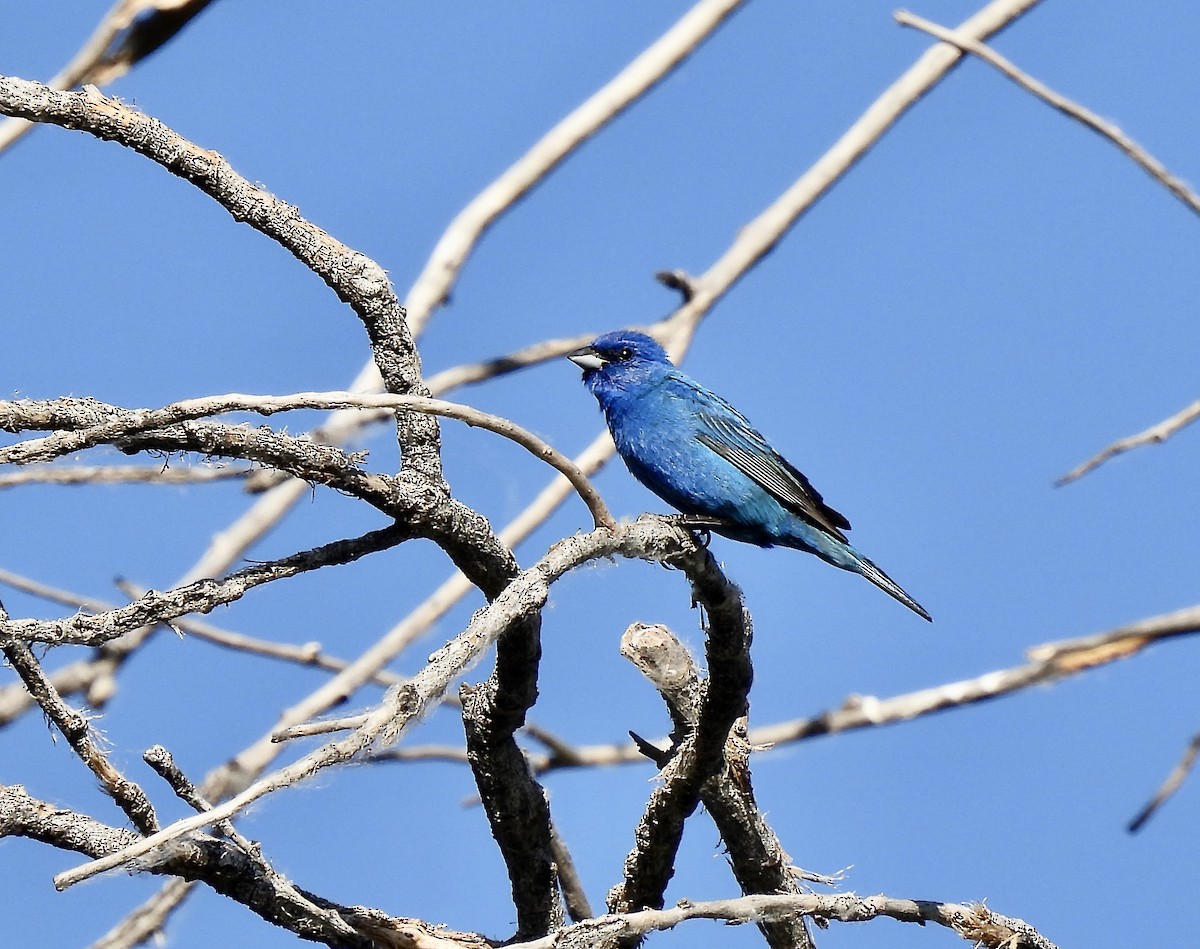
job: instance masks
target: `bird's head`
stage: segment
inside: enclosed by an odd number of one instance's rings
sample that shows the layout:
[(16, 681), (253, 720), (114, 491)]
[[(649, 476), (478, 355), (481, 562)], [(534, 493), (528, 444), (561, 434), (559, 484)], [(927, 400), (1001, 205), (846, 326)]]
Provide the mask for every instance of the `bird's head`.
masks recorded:
[(601, 400), (605, 395), (629, 391), (657, 377), (664, 368), (670, 368), (671, 364), (663, 347), (647, 334), (631, 330), (619, 330), (602, 335), (587, 346), (567, 354), (568, 358), (582, 369), (584, 383)]

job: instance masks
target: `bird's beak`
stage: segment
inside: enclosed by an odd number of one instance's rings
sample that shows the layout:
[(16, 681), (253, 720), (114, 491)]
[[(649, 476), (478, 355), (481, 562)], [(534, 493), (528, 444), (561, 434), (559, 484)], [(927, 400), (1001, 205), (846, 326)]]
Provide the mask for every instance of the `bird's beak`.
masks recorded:
[(606, 360), (591, 346), (587, 346), (567, 354), (567, 358), (585, 371), (593, 371), (601, 369), (606, 364)]

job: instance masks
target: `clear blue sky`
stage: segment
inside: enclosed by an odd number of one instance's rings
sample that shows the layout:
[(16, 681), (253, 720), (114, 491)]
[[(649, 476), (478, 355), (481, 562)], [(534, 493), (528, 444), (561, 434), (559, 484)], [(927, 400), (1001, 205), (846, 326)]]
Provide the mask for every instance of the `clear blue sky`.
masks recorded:
[[(863, 581), (795, 552), (713, 543), (755, 614), (753, 725), (812, 715), (854, 694), (888, 696), (1018, 664), (1029, 645), (1089, 633), (1196, 603), (1199, 432), (1125, 457), (1062, 490), (1052, 480), (1115, 438), (1140, 430), (1197, 398), (1200, 221), (1110, 146), (973, 61), (936, 88), (710, 315), (686, 367), (744, 410), (855, 525), (855, 542), (935, 614), (931, 628)], [(826, 873), (848, 867), (846, 889), (922, 899), (976, 901), (1028, 920), (1062, 947), (1193, 946), (1200, 788), (1194, 781), (1136, 838), (1123, 829), (1198, 730), (1196, 642), (1182, 639), (1076, 680), (918, 722), (795, 745), (753, 760), (759, 800), (797, 864)], [(226, 0), (110, 90), (208, 149), (386, 268), (403, 294), (454, 213), (548, 128), (675, 21), (688, 3), (347, 4)], [(677, 302), (651, 279), (657, 269), (705, 270), (742, 226), (806, 169), (930, 41), (891, 22), (895, 2), (756, 2), (739, 14), (676, 75), (586, 147), (488, 235), (421, 345), (431, 372), (545, 338), (651, 322)], [(345, 387), (369, 354), (358, 320), (288, 254), (146, 159), (78, 133), (44, 128), (1, 158), (5, 398), (85, 395), (136, 407), (229, 390), (271, 393)], [(513, 916), (500, 861), (462, 765), (358, 767), (267, 798), (241, 825), (292, 880), (329, 898), (505, 937)], [(1181, 176), (1200, 180), (1200, 13), (1193, 4), (1053, 1), (1022, 19), (995, 44), (1036, 76), (1116, 121)], [(114, 598), (113, 576), (166, 587), (249, 502), (232, 486), (198, 488), (23, 489), (0, 495), (1, 566), (90, 595)], [(583, 571), (557, 586), (546, 618), (538, 723), (580, 744), (663, 734), (669, 726), (656, 694), (616, 653), (629, 621), (667, 622), (698, 646), (703, 642), (679, 575), (623, 562)], [(139, 754), (161, 741), (196, 778), (253, 740), (322, 676), (163, 635), (120, 676), (120, 694), (99, 722), (122, 764), (169, 816), (183, 816)], [(272, 587), (213, 615), (231, 629), (354, 655), (447, 575), (446, 559), (426, 544)], [(22, 840), (0, 842), (6, 937), (23, 947), (85, 946), (160, 884), (116, 874), (56, 896), (49, 877), (80, 860)], [(596, 905), (617, 879), (653, 772), (647, 767), (550, 775), (551, 804)], [(455, 395), (577, 452), (599, 431), (599, 412), (565, 361)], [(459, 495), (501, 525), (547, 480), (543, 468), (494, 435), (445, 425), (446, 468)], [(115, 823), (121, 817), (36, 715), (0, 735), (1, 780)], [(0, 37), (0, 73), (48, 78), (88, 35), (103, 4), (8, 4)], [(293, 946), (295, 939), (208, 892), (198, 892), (168, 928), (171, 947)], [(265, 559), (377, 526), (348, 500), (318, 490), (252, 556)], [(736, 894), (712, 823), (696, 815), (668, 901)], [(820, 933), (821, 949), (964, 946), (953, 934), (883, 921)], [(757, 933), (699, 922), (653, 939), (662, 946), (754, 946)], [(619, 517), (664, 508), (616, 465), (596, 482)], [(518, 553), (529, 564), (556, 538), (588, 526), (583, 506), (572, 501)], [(396, 666), (409, 672), (470, 617), (472, 599)], [(955, 24), (979, 4), (928, 0), (915, 12)], [(462, 727), (442, 711), (413, 740), (459, 742)], [(0, 590), (13, 616), (61, 616), (59, 608)], [(380, 435), (368, 442), (373, 466), (394, 466), (394, 448)]]

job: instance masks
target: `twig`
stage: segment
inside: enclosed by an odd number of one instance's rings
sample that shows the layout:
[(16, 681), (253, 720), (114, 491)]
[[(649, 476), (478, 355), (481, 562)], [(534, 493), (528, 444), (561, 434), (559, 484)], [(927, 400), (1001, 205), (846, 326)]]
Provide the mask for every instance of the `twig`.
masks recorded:
[[(30, 694), (62, 734), (80, 759), (99, 780), (105, 791), (143, 835), (153, 834), (159, 829), (153, 807), (140, 786), (126, 778), (112, 764), (98, 746), (87, 720), (83, 715), (67, 706), (44, 673), (29, 647), (22, 642), (6, 642), (0, 648), (8, 662), (20, 677)], [(7, 623), (7, 613), (0, 606), (0, 629)]]
[(463, 364), (442, 370), (428, 377), (427, 385), (432, 395), (439, 396), (451, 390), (464, 386), (475, 384), (559, 358), (589, 343), (598, 334), (588, 333), (570, 337), (544, 340), (500, 356), (474, 363)]
[(183, 468), (139, 466), (54, 466), (0, 474), (0, 490), (29, 484), (84, 485), (138, 483), (157, 485), (187, 485), (246, 478), (254, 474), (254, 469), (246, 467), (189, 467)]
[(1058, 479), (1055, 484), (1061, 486), (1076, 480), (1115, 456), (1147, 444), (1161, 444), (1176, 433), (1200, 418), (1200, 400), (1171, 417), (1164, 420), (1139, 433), (1118, 440)]
[[(157, 49), (181, 30), (187, 22), (209, 4), (212, 0), (119, 0), (102, 19), (90, 37), (70, 61), (48, 84), (52, 89), (65, 90), (89, 83), (103, 85), (123, 75), (137, 62)], [(10, 119), (0, 124), (0, 154), (23, 136), (36, 124), (23, 119)], [(135, 20), (150, 11), (158, 11), (136, 25)]]
[(572, 855), (556, 826), (551, 824), (551, 845), (559, 882), (569, 918), (575, 923), (590, 918), (594, 915), (581, 879), (578, 874)]
[(970, 905), (899, 899), (881, 895), (863, 898), (851, 894), (759, 895), (703, 902), (682, 901), (674, 908), (603, 916), (570, 926), (546, 938), (510, 945), (508, 949), (555, 949), (559, 946), (609, 946), (619, 940), (673, 928), (690, 919), (709, 919), (743, 923), (801, 915), (824, 921), (865, 922), (881, 917), (922, 925), (932, 922), (950, 929), (975, 946), (993, 949), (1057, 949), (1053, 944), (1024, 921), (994, 913), (981, 903)]
[[(324, 653), (320, 644), (316, 642), (299, 645), (270, 641), (231, 631), (195, 619), (177, 618), (170, 622), (171, 627), (220, 647), (333, 671), (341, 671), (347, 667), (347, 661)], [(44, 584), (0, 568), (0, 583), (44, 599), (91, 613), (97, 613), (118, 609), (118, 605), (100, 599), (87, 597)], [(119, 578), (115, 584), (132, 599), (144, 596), (149, 590)], [(405, 680), (403, 676), (382, 669), (372, 679), (377, 685), (389, 686)], [(58, 672), (51, 674), (51, 681), (65, 694), (56, 679)], [(1, 710), (0, 725), (7, 720)], [(71, 684), (71, 691), (78, 690), (79, 684)], [(5, 705), (4, 699), (0, 698), (0, 711)]]
[[(394, 518), (408, 518), (430, 507), (427, 490), (407, 479), (361, 469), (362, 456), (350, 455), (340, 449), (260, 427), (191, 420), (156, 428), (143, 425), (150, 410), (136, 412), (88, 398), (63, 397), (52, 400), (0, 401), (0, 430), (13, 432), (59, 430), (56, 434), (0, 449), (0, 462), (26, 463), (55, 457), (55, 445), (67, 451), (108, 440), (124, 451), (189, 452), (248, 460), (279, 468), (307, 482), (322, 484), (363, 500)], [(90, 433), (76, 445), (76, 437), (81, 430)]]
[[(357, 931), (342, 915), (354, 916), (353, 911), (305, 893), (230, 842), (196, 834), (186, 840), (177, 841), (161, 861), (144, 868), (152, 872), (203, 881), (219, 893), (246, 906), (267, 921), (302, 936), (339, 947), (374, 949), (379, 945)], [(0, 785), (0, 837), (15, 836), (32, 838), (62, 849), (101, 857), (139, 839), (134, 833), (107, 826), (84, 815), (58, 808), (29, 796), (23, 788)]]
[[(278, 659), (298, 665), (339, 672), (347, 668), (349, 664), (346, 660), (325, 653), (320, 643), (315, 641), (300, 645), (270, 641), (220, 628), (202, 621), (184, 618), (172, 620), (170, 625), (187, 634), (220, 647), (272, 659)], [(404, 676), (381, 669), (369, 680), (384, 687), (395, 685), (405, 681)], [(119, 579), (116, 585), (133, 600), (145, 595), (148, 589)], [(0, 580), (5, 572), (0, 569)], [(107, 605), (99, 609), (109, 609)]]
[(41, 621), (29, 619), (9, 621), (0, 628), (0, 642), (39, 642), (51, 645), (69, 644), (98, 646), (137, 628), (165, 622), (191, 612), (205, 613), (220, 605), (235, 601), (256, 586), (323, 567), (351, 562), (369, 554), (395, 546), (412, 535), (407, 525), (395, 525), (348, 540), (342, 540), (276, 560), (252, 565), (221, 580), (205, 579), (181, 586), (166, 592), (150, 591), (127, 606), (92, 615), (80, 614), (61, 620)]
[[(244, 853), (271, 885), (309, 915), (329, 929), (351, 939), (356, 939), (358, 934), (338, 913), (315, 903), (274, 869), (263, 857), (259, 847), (236, 830), (231, 821), (222, 821), (215, 826), (217, 830)], [(150, 767), (165, 780), (179, 798), (201, 814), (211, 810), (211, 805), (178, 767), (169, 751), (161, 745), (155, 745), (144, 753), (143, 758)]]
[[(211, 805), (203, 796), (177, 765), (168, 749), (161, 745), (155, 745), (142, 754), (143, 759), (171, 788), (176, 795), (196, 811), (202, 813), (211, 809)], [(216, 825), (217, 830), (236, 844), (252, 857), (257, 857), (257, 850), (251, 842), (238, 833), (231, 822), (226, 821)]]
[(1038, 663), (1052, 665), (1059, 673), (1073, 673), (1127, 657), (1159, 641), (1200, 631), (1200, 606), (1194, 606), (1137, 621), (1106, 632), (1079, 638), (1048, 643), (1027, 649), (1027, 655)]
[(1192, 739), (1179, 762), (1151, 799), (1127, 826), (1128, 833), (1137, 833), (1156, 811), (1177, 791), (1193, 768), (1200, 753), (1200, 733), (1197, 733)]
[(176, 878), (171, 880), (148, 900), (128, 913), (119, 923), (90, 945), (87, 949), (131, 949), (161, 937), (168, 917), (183, 901), (191, 891), (194, 884), (190, 881)]
[[(47, 461), (100, 444), (126, 440), (140, 433), (177, 426), (188, 421), (235, 412), (252, 412), (266, 416), (281, 412), (306, 409), (382, 408), (407, 410), (455, 419), (503, 436), (522, 446), (565, 476), (591, 511), (597, 527), (616, 525), (601, 498), (582, 471), (566, 456), (535, 435), (509, 420), (465, 405), (425, 397), (333, 391), (329, 392), (304, 392), (281, 396), (260, 396), (235, 393), (180, 401), (154, 410), (115, 410), (113, 418), (71, 431), (59, 431), (52, 435), (17, 443), (0, 449), (0, 463), (23, 464)], [(0, 414), (17, 415), (23, 403), (0, 403)], [(91, 412), (97, 411), (89, 399), (87, 407)]]
[[(93, 708), (101, 708), (112, 696), (113, 674), (122, 662), (145, 639), (135, 636), (136, 630), (100, 647), (95, 658), (71, 663), (49, 674), (49, 680), (62, 697), (81, 692), (86, 693), (86, 702)], [(196, 638), (223, 647), (340, 673), (349, 667), (348, 661), (325, 654), (317, 642), (298, 646), (249, 637), (192, 618), (176, 618), (170, 621), (170, 626)], [(103, 612), (119, 608), (115, 604), (46, 585), (0, 568), (0, 582), (29, 594), (91, 613)], [(35, 703), (21, 683), (0, 687), (0, 726), (10, 723)], [(366, 680), (385, 687), (404, 681), (403, 677), (381, 668)], [(147, 590), (119, 580), (117, 585), (134, 599), (143, 595)], [(144, 630), (147, 634), (154, 628), (145, 626)]]
[(1170, 173), (1166, 167), (1113, 123), (1102, 118), (1086, 108), (1058, 93), (1043, 83), (1024, 72), (996, 51), (960, 30), (948, 29), (904, 10), (895, 12), (895, 20), (901, 25), (915, 28), (959, 49), (969, 52), (991, 65), (1024, 89), (1064, 114), (1076, 120), (1114, 144), (1153, 178), (1164, 186), (1193, 212), (1200, 214), (1200, 197), (1180, 179)]

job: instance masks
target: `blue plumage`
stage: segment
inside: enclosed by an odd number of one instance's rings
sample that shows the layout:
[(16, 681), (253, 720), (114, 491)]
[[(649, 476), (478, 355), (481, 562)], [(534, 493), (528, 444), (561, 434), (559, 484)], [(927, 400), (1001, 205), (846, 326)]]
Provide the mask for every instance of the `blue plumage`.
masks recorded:
[(843, 532), (851, 527), (847, 519), (828, 505), (803, 474), (786, 461), (734, 407), (674, 367), (661, 346), (646, 334), (625, 330), (605, 334), (568, 357), (583, 369), (583, 381), (601, 405), (618, 452), (633, 475), (653, 492), (683, 513), (721, 521), (712, 529), (733, 539), (766, 547), (780, 545), (808, 551), (841, 568), (859, 573), (928, 621), (931, 615), (874, 564), (855, 550)]

